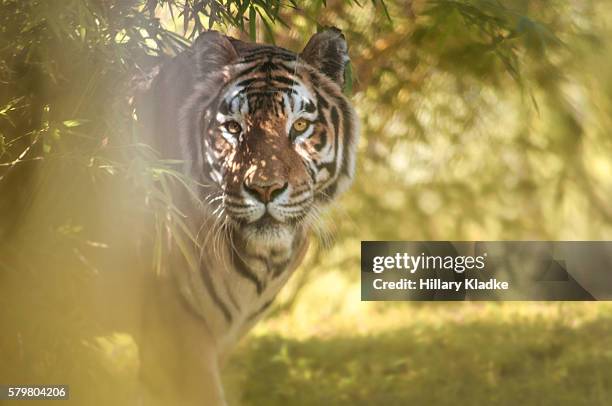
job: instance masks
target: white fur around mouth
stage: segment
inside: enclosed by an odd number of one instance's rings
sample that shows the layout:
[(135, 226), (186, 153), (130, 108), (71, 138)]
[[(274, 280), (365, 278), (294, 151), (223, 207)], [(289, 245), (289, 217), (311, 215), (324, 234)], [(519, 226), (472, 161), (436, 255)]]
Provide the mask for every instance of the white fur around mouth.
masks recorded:
[(284, 245), (292, 241), (295, 232), (294, 228), (286, 223), (278, 222), (267, 215), (262, 219), (258, 220), (252, 223), (247, 224), (242, 227), (242, 233), (246, 240), (253, 243), (274, 246)]
[(264, 228), (277, 227), (286, 223), (280, 221), (276, 218), (268, 211), (267, 212), (263, 214), (260, 218), (250, 224), (259, 228)]

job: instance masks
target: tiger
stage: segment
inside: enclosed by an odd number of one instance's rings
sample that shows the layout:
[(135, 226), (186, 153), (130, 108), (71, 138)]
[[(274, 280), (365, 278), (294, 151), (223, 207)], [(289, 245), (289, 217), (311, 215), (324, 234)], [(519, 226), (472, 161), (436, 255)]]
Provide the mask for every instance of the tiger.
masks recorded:
[(170, 272), (161, 276), (147, 302), (140, 352), (143, 381), (157, 390), (155, 399), (162, 399), (172, 391), (182, 405), (226, 405), (226, 399), (220, 377), (220, 369), (227, 355), (243, 335), (257, 323), (305, 256), (320, 213), (348, 189), (354, 177), (359, 128), (355, 110), (343, 92), (346, 68), (349, 60), (347, 43), (341, 30), (329, 27), (311, 37), (300, 54), (277, 46), (242, 41), (214, 31), (203, 32), (190, 47), (161, 66), (144, 98), (150, 107), (144, 115), (152, 145), (166, 158), (181, 160), (183, 173), (194, 181), (197, 199), (187, 192), (178, 200), (192, 232), (205, 238), (186, 244), (197, 259), (197, 263), (187, 263), (184, 253), (178, 250)]

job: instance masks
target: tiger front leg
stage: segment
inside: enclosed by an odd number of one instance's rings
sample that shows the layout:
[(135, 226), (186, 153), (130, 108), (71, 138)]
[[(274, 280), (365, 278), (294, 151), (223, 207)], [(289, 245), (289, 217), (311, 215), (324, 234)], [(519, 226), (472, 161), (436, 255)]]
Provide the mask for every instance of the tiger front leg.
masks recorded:
[[(163, 406), (174, 405), (197, 406), (227, 406), (217, 366), (213, 363), (204, 362), (194, 369), (194, 362), (179, 371), (175, 369), (160, 372), (158, 365), (149, 367), (145, 365), (141, 374), (142, 388), (138, 397), (140, 406)], [(158, 371), (154, 371), (157, 367)]]
[(214, 338), (203, 321), (185, 307), (173, 283), (164, 284), (163, 281), (158, 281), (145, 303), (144, 310), (143, 327), (139, 339), (140, 373), (143, 389), (140, 402), (141, 406), (174, 405), (197, 406), (227, 406), (220, 377), (218, 355)]

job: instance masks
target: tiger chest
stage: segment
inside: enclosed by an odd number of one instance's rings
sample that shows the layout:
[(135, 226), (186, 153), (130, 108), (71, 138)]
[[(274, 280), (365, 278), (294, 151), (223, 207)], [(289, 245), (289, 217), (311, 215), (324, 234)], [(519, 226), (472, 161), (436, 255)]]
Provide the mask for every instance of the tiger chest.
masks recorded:
[(294, 253), (291, 246), (270, 248), (260, 247), (245, 249), (235, 253), (230, 267), (216, 276), (215, 284), (219, 293), (216, 308), (222, 312), (226, 327), (222, 333), (221, 341), (228, 344), (235, 341), (256, 323), (272, 303), (280, 289), (285, 285), (293, 270)]

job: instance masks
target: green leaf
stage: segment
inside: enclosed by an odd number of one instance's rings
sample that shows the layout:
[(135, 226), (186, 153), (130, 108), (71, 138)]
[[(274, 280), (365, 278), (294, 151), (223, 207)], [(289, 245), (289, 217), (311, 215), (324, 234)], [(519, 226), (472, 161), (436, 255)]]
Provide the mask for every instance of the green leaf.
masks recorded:
[(85, 120), (65, 120), (67, 121), (63, 121), (62, 123), (65, 127), (70, 128), (77, 127), (82, 125), (87, 121)]
[(343, 93), (346, 95), (352, 95), (353, 91), (353, 72), (352, 65), (349, 60), (345, 68), (344, 77), (344, 86)]
[(255, 42), (257, 37), (256, 18), (257, 15), (256, 10), (254, 6), (249, 7), (249, 36), (251, 41)]

